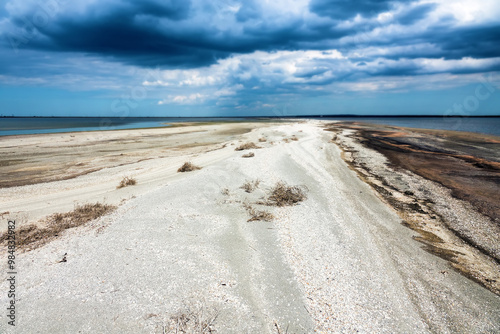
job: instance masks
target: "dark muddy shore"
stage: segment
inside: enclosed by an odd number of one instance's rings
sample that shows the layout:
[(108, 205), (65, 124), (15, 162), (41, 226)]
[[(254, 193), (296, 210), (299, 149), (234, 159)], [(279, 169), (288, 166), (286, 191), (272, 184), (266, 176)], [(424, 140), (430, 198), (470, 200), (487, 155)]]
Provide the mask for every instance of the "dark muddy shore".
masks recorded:
[[(454, 268), (493, 291), (499, 293), (498, 273), (494, 273), (500, 262), (500, 202), (497, 197), (500, 192), (500, 137), (473, 133), (406, 128), (353, 122), (341, 122), (332, 124), (326, 129), (337, 134), (333, 139), (344, 151), (345, 159), (360, 176), (367, 182), (394, 208), (399, 212), (404, 224), (416, 231), (421, 235), (415, 238), (425, 244), (428, 251), (451, 262)], [(433, 193), (417, 179), (419, 176), (449, 190), (448, 193)], [(387, 160), (383, 163), (360, 148), (365, 147), (384, 156)], [(483, 256), (471, 255), (478, 251), (487, 257), (482, 260), (477, 260)], [(494, 261), (480, 270), (479, 262), (484, 263)], [(449, 230), (457, 239), (445, 238)], [(461, 243), (469, 245), (472, 253), (462, 251), (468, 248)], [(406, 181), (401, 184), (402, 176)], [(452, 205), (450, 201), (459, 201)]]
[(357, 123), (346, 123), (345, 127), (358, 130), (358, 134), (364, 139), (363, 144), (383, 154), (394, 167), (406, 169), (427, 179), (437, 182), (450, 189), (454, 197), (470, 202), (479, 212), (487, 216), (496, 223), (500, 225), (500, 202), (497, 197), (500, 192), (500, 137), (471, 133), (418, 129), (408, 129), (396, 127), (370, 126)]
[(379, 130), (361, 129), (360, 134), (365, 140), (365, 145), (385, 155), (394, 166), (406, 169), (425, 178), (439, 183), (452, 190), (453, 197), (470, 202), (479, 212), (487, 216), (496, 223), (500, 225), (500, 202), (497, 197), (500, 192), (500, 138), (473, 134), (419, 130), (396, 129), (383, 131)]

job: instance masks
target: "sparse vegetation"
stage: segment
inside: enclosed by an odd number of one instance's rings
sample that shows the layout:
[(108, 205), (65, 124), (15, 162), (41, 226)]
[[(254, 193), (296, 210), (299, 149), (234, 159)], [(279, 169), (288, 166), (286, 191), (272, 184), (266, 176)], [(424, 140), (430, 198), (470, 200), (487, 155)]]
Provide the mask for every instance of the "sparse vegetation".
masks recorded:
[(252, 142), (248, 142), (243, 144), (242, 144), (238, 147), (234, 150), (236, 151), (239, 151), (251, 149), (257, 149), (262, 148), (258, 146), (254, 143)]
[(221, 194), (226, 195), (224, 196), (229, 196), (230, 194), (230, 192), (228, 188), (224, 188), (221, 190)]
[(294, 186), (290, 186), (283, 182), (278, 182), (271, 190), (270, 194), (267, 199), (267, 205), (281, 206), (294, 205), (306, 199), (307, 197), (306, 193), (307, 189), (304, 187)]
[(255, 156), (256, 155), (252, 152), (250, 152), (241, 156), (244, 158), (250, 158)]
[(127, 176), (122, 179), (120, 183), (117, 187), (117, 189), (119, 189), (127, 186), (134, 185), (138, 182), (133, 178)]
[(288, 143), (291, 141), (287, 138), (285, 138), (284, 137), (283, 142)]
[(295, 135), (291, 137), (290, 140), (294, 141), (298, 141), (299, 140)]
[(251, 181), (247, 181), (239, 188), (243, 189), (248, 193), (249, 193), (253, 192), (257, 187), (258, 189), (259, 183), (260, 185), (260, 180), (256, 179), (258, 180)]
[(178, 170), (178, 172), (190, 172), (195, 170), (199, 170), (202, 168), (200, 167), (195, 165), (190, 162), (185, 162)]
[[(16, 232), (16, 245), (22, 249), (33, 249), (37, 247), (42, 246), (61, 234), (64, 230), (83, 225), (100, 217), (110, 213), (116, 209), (116, 206), (98, 203), (88, 204), (80, 206), (76, 206), (73, 211), (65, 213), (57, 213), (49, 216), (41, 222), (46, 225), (42, 227), (32, 224), (20, 227)], [(9, 233), (5, 232), (0, 237), (0, 243), (4, 243), (7, 239)]]
[(267, 139), (263, 137), (261, 137), (261, 139), (260, 137), (258, 141), (261, 142), (267, 142)]
[(193, 310), (189, 309), (183, 312), (180, 312), (170, 318), (168, 323), (162, 327), (162, 333), (176, 333), (203, 334), (216, 333), (214, 325), (219, 315), (219, 311), (215, 309), (208, 310), (204, 307), (200, 306)]

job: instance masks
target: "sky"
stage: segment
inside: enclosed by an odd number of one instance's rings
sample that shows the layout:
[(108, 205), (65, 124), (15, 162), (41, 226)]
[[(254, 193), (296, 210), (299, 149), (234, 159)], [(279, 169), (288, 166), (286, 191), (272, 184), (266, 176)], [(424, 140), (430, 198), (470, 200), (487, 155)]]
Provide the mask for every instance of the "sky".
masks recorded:
[(119, 117), (148, 116), (272, 116), (356, 114), (365, 115), (500, 115), (500, 0), (439, 0), (433, 1), (341, 0), (68, 0), (9, 0), (0, 2), (0, 116), (96, 116)]

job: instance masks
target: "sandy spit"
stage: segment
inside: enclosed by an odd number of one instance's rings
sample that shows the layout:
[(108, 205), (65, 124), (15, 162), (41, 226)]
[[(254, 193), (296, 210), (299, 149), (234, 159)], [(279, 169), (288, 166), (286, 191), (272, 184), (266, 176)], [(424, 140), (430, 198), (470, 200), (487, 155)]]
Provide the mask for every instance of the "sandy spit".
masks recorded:
[[(137, 148), (138, 143), (155, 130), (140, 130), (143, 138), (131, 141), (130, 146), (110, 146), (110, 154), (120, 155), (120, 147), (129, 147), (135, 157), (147, 160), (122, 162), (119, 157), (83, 155), (75, 157), (74, 165), (83, 156), (94, 166), (99, 166), (97, 158), (106, 163), (105, 168), (69, 179), (0, 189), (0, 213), (5, 211), (2, 221), (15, 217), (22, 224), (51, 213), (70, 210), (75, 202), (105, 201), (114, 204), (123, 202), (116, 212), (86, 226), (67, 231), (61, 238), (33, 251), (17, 254), (19, 277), (17, 288), (18, 323), (15, 328), (8, 326), (4, 314), (0, 318), (0, 333), (164, 333), (173, 328), (172, 316), (191, 313), (206, 319), (218, 314), (212, 326), (219, 333), (279, 333), (343, 333), (500, 333), (500, 298), (452, 269), (447, 261), (425, 251), (413, 237), (416, 233), (401, 224), (402, 220), (341, 158), (342, 151), (317, 121), (284, 124), (229, 124), (198, 127), (196, 135), (183, 128), (184, 134), (156, 133), (149, 146)], [(259, 204), (278, 180), (308, 188), (308, 199), (295, 206), (277, 208)], [(274, 214), (273, 221), (247, 221), (250, 217), (243, 204)], [(249, 141), (259, 145), (253, 158), (241, 158), (247, 151), (234, 151), (236, 146)], [(203, 169), (187, 173), (176, 173), (177, 168), (189, 159)], [(117, 183), (125, 175), (135, 176), (139, 185), (116, 189)], [(258, 188), (249, 194), (240, 188), (245, 181), (260, 180)], [(187, 147), (176, 147), (176, 136), (185, 136)], [(2, 248), (2, 274), (6, 276), (6, 249)], [(7, 295), (1, 293), (0, 305), (8, 305)], [(106, 145), (101, 138), (96, 143), (103, 151)], [(37, 138), (32, 136), (24, 139), (35, 145)], [(3, 280), (0, 291), (7, 291), (7, 282)], [(116, 141), (126, 139), (115, 131)], [(65, 253), (68, 262), (59, 262)], [(172, 142), (162, 142), (162, 134)], [(131, 130), (128, 137), (139, 133)], [(193, 143), (204, 139), (203, 145)]]

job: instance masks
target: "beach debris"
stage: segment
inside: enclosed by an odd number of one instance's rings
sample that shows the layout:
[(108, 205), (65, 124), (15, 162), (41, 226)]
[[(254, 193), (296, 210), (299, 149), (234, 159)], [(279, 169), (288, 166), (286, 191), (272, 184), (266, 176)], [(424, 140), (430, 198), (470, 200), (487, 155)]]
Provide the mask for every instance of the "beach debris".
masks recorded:
[(63, 258), (59, 261), (57, 262), (60, 263), (67, 262), (67, 254), (66, 252), (63, 256)]

